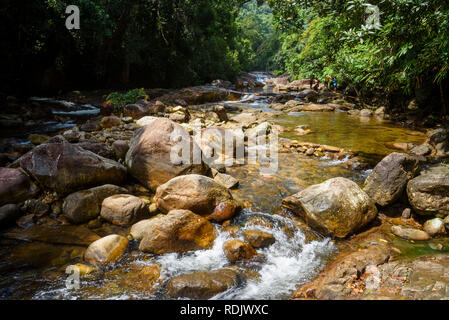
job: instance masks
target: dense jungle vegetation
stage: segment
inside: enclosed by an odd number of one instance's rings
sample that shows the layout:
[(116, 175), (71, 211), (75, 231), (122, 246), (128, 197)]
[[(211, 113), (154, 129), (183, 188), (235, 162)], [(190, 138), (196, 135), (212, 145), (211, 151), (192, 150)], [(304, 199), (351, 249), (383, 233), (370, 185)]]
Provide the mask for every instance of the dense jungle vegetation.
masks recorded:
[[(407, 101), (414, 96), (419, 106), (446, 113), (448, 108), (449, 40), (449, 2), (442, 0), (271, 0), (264, 1), (232, 0), (30, 0), (15, 1), (8, 0), (0, 9), (0, 18), (5, 27), (1, 30), (3, 42), (0, 53), (3, 64), (1, 77), (4, 93), (27, 93), (75, 88), (179, 87), (206, 83), (218, 78), (232, 80), (243, 71), (268, 70), (277, 74), (288, 73), (294, 79), (307, 78), (313, 75), (320, 79), (329, 76), (337, 76), (342, 89), (347, 88), (358, 95), (369, 96), (375, 94)], [(69, 30), (65, 28), (66, 7), (71, 4), (79, 6), (81, 14), (81, 30)], [(379, 24), (375, 29), (366, 24), (370, 16), (369, 5), (376, 5), (379, 9)]]

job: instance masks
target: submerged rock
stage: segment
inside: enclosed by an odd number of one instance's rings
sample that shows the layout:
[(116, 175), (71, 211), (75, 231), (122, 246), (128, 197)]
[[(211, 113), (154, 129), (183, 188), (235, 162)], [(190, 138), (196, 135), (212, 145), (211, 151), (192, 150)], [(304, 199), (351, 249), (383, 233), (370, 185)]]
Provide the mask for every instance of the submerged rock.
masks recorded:
[(87, 246), (100, 238), (98, 235), (89, 229), (83, 226), (77, 226), (65, 225), (46, 227), (36, 225), (24, 230), (16, 232), (10, 232), (3, 235), (5, 238), (20, 240), (29, 242), (32, 241), (38, 241), (48, 243), (70, 245)]
[(127, 189), (113, 185), (105, 185), (97, 187), (73, 193), (66, 197), (63, 203), (62, 210), (65, 217), (71, 222), (77, 224), (83, 223), (96, 218), (100, 213), (102, 203), (104, 199), (113, 195), (127, 193)]
[[(166, 216), (162, 216), (152, 219), (144, 225), (141, 223), (140, 227), (146, 228), (146, 230), (140, 230), (140, 235), (144, 235), (139, 247), (140, 250), (147, 253), (160, 254), (174, 252), (182, 252), (205, 249), (211, 247), (217, 235), (215, 228), (208, 220), (188, 210), (174, 210), (169, 212)], [(136, 233), (137, 228), (135, 226), (133, 232)]]
[(20, 158), (19, 161), (22, 168), (31, 175), (42, 185), (61, 194), (65, 194), (85, 188), (109, 183), (116, 184), (123, 182), (126, 177), (126, 168), (117, 162), (100, 156), (75, 145), (69, 143), (61, 136), (57, 136), (40, 145)]
[(127, 248), (128, 244), (128, 239), (122, 236), (113, 234), (100, 239), (90, 244), (85, 253), (84, 258), (87, 261), (94, 263), (106, 264), (115, 262), (123, 255)]
[(141, 220), (149, 217), (148, 209), (144, 202), (139, 198), (135, 196), (131, 195), (123, 194), (117, 194), (104, 199), (102, 203), (101, 210), (101, 217), (110, 222), (116, 225), (124, 226), (129, 225)]
[[(126, 156), (126, 163), (129, 169), (129, 172), (145, 186), (154, 190), (162, 184), (177, 176), (191, 173), (206, 174), (210, 171), (209, 167), (200, 159), (200, 164), (195, 164), (193, 156), (194, 152), (190, 148), (193, 144), (193, 149), (199, 150), (199, 147), (193, 142), (191, 137), (182, 127), (166, 118), (160, 118), (148, 125), (136, 131), (131, 141), (129, 149)], [(185, 159), (171, 159), (172, 150), (176, 151), (178, 147), (186, 145), (180, 142), (179, 137), (189, 146), (190, 153), (188, 153)]]
[(24, 172), (19, 169), (11, 168), (0, 168), (0, 206), (7, 204), (19, 203), (31, 198), (37, 193), (37, 187), (33, 184), (29, 178)]
[(344, 238), (350, 234), (362, 228), (377, 216), (377, 209), (374, 203), (364, 191), (360, 189), (357, 184), (345, 178), (332, 178), (318, 185), (314, 185), (292, 196), (286, 198), (282, 201), (282, 205), (304, 219), (308, 225), (325, 234), (340, 238)]
[(190, 210), (200, 215), (205, 216), (209, 219), (220, 222), (231, 218), (236, 212), (238, 205), (227, 188), (210, 178), (199, 175), (192, 174), (177, 177), (172, 179), (158, 188), (154, 199), (159, 209), (164, 212), (176, 209), (181, 209)]
[(406, 188), (407, 182), (415, 176), (418, 169), (418, 165), (419, 161), (413, 157), (403, 153), (392, 153), (379, 162), (365, 181), (363, 190), (379, 205), (384, 206), (391, 204), (400, 198)]

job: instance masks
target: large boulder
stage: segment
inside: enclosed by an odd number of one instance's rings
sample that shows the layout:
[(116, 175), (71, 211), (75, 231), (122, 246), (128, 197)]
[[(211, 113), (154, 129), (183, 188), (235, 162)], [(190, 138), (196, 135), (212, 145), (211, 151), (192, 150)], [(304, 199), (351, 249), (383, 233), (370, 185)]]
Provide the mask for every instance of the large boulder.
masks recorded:
[(22, 170), (14, 168), (0, 168), (0, 206), (5, 204), (18, 203), (22, 202), (30, 198), (36, 194), (37, 190), (36, 186), (31, 182), (29, 178)]
[(418, 169), (418, 159), (403, 153), (392, 153), (379, 162), (367, 178), (364, 185), (364, 190), (378, 205), (385, 206), (391, 204), (400, 198), (406, 188), (407, 182), (415, 176)]
[(166, 290), (166, 295), (172, 298), (208, 299), (213, 297), (218, 294), (238, 285), (239, 281), (239, 274), (235, 269), (228, 268), (210, 271), (201, 271), (182, 275), (171, 278), (167, 283)]
[(282, 205), (304, 219), (308, 225), (323, 233), (334, 237), (343, 238), (356, 231), (362, 228), (375, 218), (377, 211), (375, 204), (363, 190), (361, 190), (357, 184), (345, 178), (340, 177), (327, 180), (320, 184), (314, 185), (307, 188), (292, 196), (288, 197), (283, 200)]
[(106, 264), (115, 262), (123, 255), (127, 248), (128, 244), (128, 239), (122, 236), (113, 234), (102, 238), (90, 244), (85, 253), (84, 258), (85, 260), (93, 263)]
[(424, 215), (435, 215), (439, 217), (444, 217), (449, 215), (449, 169), (441, 165), (431, 167), (430, 169), (424, 171), (417, 177), (409, 181), (407, 188), (407, 193), (409, 201), (416, 213)]
[(116, 225), (125, 226), (135, 223), (141, 220), (149, 217), (148, 209), (145, 203), (139, 198), (135, 196), (126, 194), (118, 194), (104, 199), (102, 203), (101, 212), (101, 216), (106, 220)]
[(236, 212), (238, 205), (227, 188), (210, 178), (200, 175), (192, 174), (177, 177), (172, 179), (158, 188), (155, 195), (155, 200), (158, 207), (161, 211), (166, 212), (176, 209), (181, 209), (190, 210), (200, 215), (205, 216), (212, 220), (220, 222), (231, 218)]
[(65, 194), (86, 188), (109, 183), (114, 184), (119, 184), (125, 180), (126, 176), (126, 168), (117, 162), (100, 156), (75, 145), (69, 143), (61, 136), (57, 136), (40, 145), (20, 158), (19, 161), (22, 168), (31, 175), (42, 185), (61, 194)]
[(162, 216), (151, 220), (153, 222), (146, 225), (147, 229), (139, 246), (140, 250), (147, 253), (160, 254), (175, 252), (182, 252), (205, 249), (212, 246), (217, 234), (213, 225), (206, 219), (188, 210), (174, 210), (169, 212), (166, 216)]
[[(126, 156), (126, 163), (129, 169), (129, 172), (145, 186), (154, 190), (162, 184), (177, 176), (191, 173), (204, 174), (208, 174), (210, 170), (208, 166), (201, 160), (201, 152), (198, 146), (193, 142), (191, 137), (182, 127), (168, 119), (164, 118), (160, 118), (153, 121), (152, 123), (141, 128), (136, 131), (130, 143), (130, 147)], [(172, 159), (172, 153), (180, 154), (177, 148), (187, 144), (190, 149), (190, 153), (183, 159)], [(194, 161), (194, 154), (199, 155), (200, 161)], [(180, 136), (185, 143), (181, 143), (179, 138)], [(194, 163), (199, 162), (199, 165)]]
[(84, 223), (96, 218), (100, 213), (102, 203), (104, 199), (113, 195), (127, 193), (127, 190), (121, 187), (113, 185), (105, 185), (77, 192), (68, 195), (64, 200), (62, 208), (64, 216), (72, 223), (77, 224)]

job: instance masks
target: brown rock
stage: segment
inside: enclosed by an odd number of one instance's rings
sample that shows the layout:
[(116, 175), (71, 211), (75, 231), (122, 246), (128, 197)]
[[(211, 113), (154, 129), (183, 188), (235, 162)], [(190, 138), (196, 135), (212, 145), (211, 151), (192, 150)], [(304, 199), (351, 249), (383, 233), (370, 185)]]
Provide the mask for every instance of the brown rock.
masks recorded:
[(238, 272), (230, 268), (223, 269), (211, 271), (203, 271), (177, 276), (172, 278), (167, 282), (166, 291), (166, 295), (172, 298), (208, 299), (209, 299), (218, 294), (225, 291), (238, 284)]
[(247, 260), (257, 255), (255, 249), (248, 244), (242, 241), (238, 240), (229, 240), (224, 243), (223, 249), (228, 260), (232, 263), (242, 260)]
[(57, 136), (38, 146), (19, 159), (20, 165), (23, 169), (35, 178), (42, 185), (61, 194), (65, 194), (85, 188), (109, 183), (116, 184), (123, 182), (126, 177), (126, 168), (117, 162), (97, 155), (78, 146), (73, 145), (69, 143), (61, 136)]
[(90, 244), (85, 253), (84, 260), (94, 263), (106, 264), (116, 262), (124, 253), (128, 245), (128, 239), (122, 236), (113, 234), (100, 239)]
[(148, 209), (145, 204), (141, 199), (137, 197), (132, 195), (122, 194), (117, 194), (104, 199), (102, 203), (101, 210), (101, 216), (106, 220), (116, 225), (124, 226), (132, 224), (145, 218), (149, 216)]
[(121, 125), (121, 119), (115, 116), (106, 116), (108, 117), (103, 117), (101, 120), (101, 126), (104, 128), (108, 128), (117, 127)]
[(151, 220), (152, 222), (147, 225), (147, 231), (143, 232), (144, 236), (140, 244), (139, 249), (144, 252), (156, 254), (160, 254), (174, 252), (182, 252), (205, 249), (211, 247), (216, 237), (216, 231), (214, 227), (210, 222), (188, 210), (174, 210), (169, 212), (166, 216), (162, 216)]
[(250, 245), (255, 248), (262, 248), (267, 247), (271, 245), (275, 242), (275, 240), (274, 236), (270, 233), (265, 232), (257, 230), (247, 230), (243, 232), (243, 235)]
[(238, 205), (233, 199), (228, 189), (223, 186), (212, 179), (204, 176), (192, 174), (177, 177), (172, 179), (158, 188), (154, 199), (159, 209), (164, 212), (176, 209), (181, 209), (190, 210), (200, 215), (206, 216), (210, 219), (220, 222), (231, 218), (236, 212)]
[(78, 224), (88, 222), (88, 221), (96, 218), (100, 213), (102, 203), (104, 199), (113, 195), (126, 193), (127, 189), (113, 185), (105, 185), (97, 187), (73, 193), (65, 198), (62, 207), (64, 216), (72, 223)]
[(189, 145), (193, 142), (193, 148), (199, 148), (192, 140), (189, 134), (179, 125), (165, 118), (160, 118), (155, 120), (150, 124), (137, 130), (131, 141), (129, 150), (126, 156), (126, 163), (131, 174), (141, 182), (145, 186), (154, 190), (162, 184), (179, 175), (193, 173), (206, 174), (211, 170), (201, 160), (201, 164), (194, 164), (193, 159), (193, 149), (191, 151), (188, 163), (184, 163), (181, 161), (175, 162), (171, 161), (171, 150), (180, 144), (173, 137), (182, 136)]
[(37, 191), (37, 187), (33, 184), (25, 173), (19, 169), (11, 168), (0, 168), (0, 206), (6, 204), (19, 203), (31, 198), (35, 195)]

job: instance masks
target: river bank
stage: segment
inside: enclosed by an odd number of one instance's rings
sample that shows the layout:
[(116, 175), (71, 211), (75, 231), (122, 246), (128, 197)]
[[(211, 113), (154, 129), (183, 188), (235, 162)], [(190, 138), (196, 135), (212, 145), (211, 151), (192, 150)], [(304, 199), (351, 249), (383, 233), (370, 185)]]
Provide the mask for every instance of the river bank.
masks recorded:
[[(31, 99), (30, 103), (42, 114), (39, 121), (34, 113), (2, 118), (6, 121), (15, 120), (2, 144), (2, 176), (2, 224), (0, 262), (0, 296), (6, 299), (99, 299), (168, 299), (177, 298), (268, 299), (305, 298), (329, 299), (366, 297), (363, 285), (372, 266), (388, 271), (401, 255), (405, 252), (419, 252), (409, 263), (412, 267), (419, 264), (422, 255), (446, 252), (444, 227), (423, 242), (403, 241), (391, 233), (391, 226), (402, 225), (421, 231), (427, 219), (421, 212), (431, 207), (443, 219), (447, 210), (447, 170), (440, 164), (447, 156), (447, 132), (443, 127), (430, 130), (404, 128), (391, 121), (384, 109), (357, 105), (350, 97), (298, 87), (287, 92), (266, 85), (274, 82), (268, 74), (247, 74), (236, 85), (219, 81), (210, 85), (171, 91), (159, 89), (147, 90), (148, 100), (125, 106), (122, 113), (115, 115), (103, 92), (82, 93), (77, 91), (54, 99)], [(216, 162), (177, 166), (169, 163), (170, 134), (175, 129), (183, 132), (206, 153), (216, 142), (193, 135), (199, 124), (203, 133), (213, 132), (220, 137), (224, 129), (243, 130), (246, 136), (259, 131), (278, 135), (278, 169), (273, 175), (260, 175), (261, 163), (247, 163), (226, 167)], [(312, 222), (304, 212), (294, 212), (302, 203), (285, 206), (285, 199), (337, 176), (356, 183), (349, 188), (361, 194), (368, 193), (363, 203), (370, 201), (373, 212), (364, 224), (352, 229), (341, 240), (318, 221)], [(386, 162), (390, 172), (407, 172), (390, 203), (379, 203), (374, 192), (366, 191), (367, 178), (383, 174), (381, 169), (374, 169), (384, 157), (396, 150), (417, 160), (413, 170), (403, 168), (401, 161)], [(77, 264), (83, 278), (80, 290), (66, 289), (66, 268)], [(440, 185), (430, 187), (423, 182), (416, 187), (423, 196), (410, 197), (415, 191), (404, 187), (421, 175), (439, 176)], [(361, 260), (365, 261), (351, 270), (350, 277), (332, 276), (341, 261)], [(418, 298), (423, 297), (396, 293), (388, 298)], [(425, 165), (438, 165), (433, 173), (426, 173)], [(329, 294), (328, 286), (336, 282), (340, 287)], [(66, 127), (49, 127), (49, 119)], [(365, 212), (355, 207), (354, 216), (364, 216)], [(20, 103), (10, 98), (10, 110)], [(421, 184), (431, 191), (420, 190)], [(407, 289), (407, 278), (401, 285)], [(445, 258), (436, 258), (444, 265)]]

